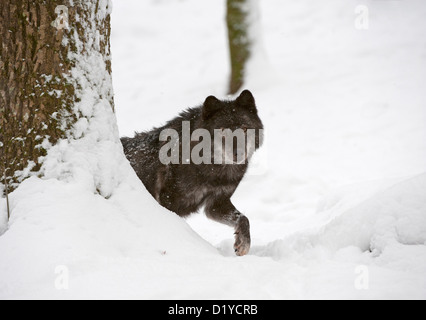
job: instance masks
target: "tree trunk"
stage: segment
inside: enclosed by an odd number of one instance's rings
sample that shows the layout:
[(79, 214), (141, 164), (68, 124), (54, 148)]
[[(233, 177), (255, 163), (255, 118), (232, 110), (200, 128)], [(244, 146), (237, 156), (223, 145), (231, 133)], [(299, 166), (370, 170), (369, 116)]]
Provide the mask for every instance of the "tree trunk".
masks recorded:
[(250, 14), (250, 0), (227, 0), (227, 16), (228, 36), (231, 64), (231, 74), (229, 88), (229, 94), (236, 94), (243, 86), (247, 62), (251, 54), (251, 41), (249, 33), (250, 21), (249, 22)]
[[(0, 127), (0, 183), (9, 185), (9, 192), (16, 188), (24, 179), (32, 175), (42, 175), (41, 168), (48, 149), (62, 139), (78, 138), (72, 128), (82, 118), (90, 119), (91, 115), (84, 112), (79, 106), (83, 97), (83, 91), (86, 82), (99, 89), (94, 100), (106, 99), (113, 109), (112, 87), (110, 83), (111, 68), (110, 55), (110, 9), (111, 5), (108, 1), (94, 0), (83, 1), (61, 0), (0, 0), (0, 7)], [(81, 65), (85, 57), (100, 55), (105, 70), (82, 70)], [(94, 78), (92, 73), (105, 72), (104, 76)]]

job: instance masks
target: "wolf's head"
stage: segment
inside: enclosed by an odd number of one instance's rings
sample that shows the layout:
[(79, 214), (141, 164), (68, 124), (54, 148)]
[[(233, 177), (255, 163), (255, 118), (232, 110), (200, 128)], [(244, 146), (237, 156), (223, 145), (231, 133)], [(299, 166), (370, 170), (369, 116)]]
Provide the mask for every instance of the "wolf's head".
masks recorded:
[(215, 157), (215, 162), (217, 165), (219, 159), (221, 164), (245, 164), (251, 157), (256, 149), (261, 146), (263, 138), (263, 124), (259, 117), (254, 97), (250, 91), (244, 90), (236, 100), (230, 101), (222, 101), (213, 96), (209, 96), (204, 102), (202, 110), (202, 127), (210, 132), (214, 140), (212, 152)]

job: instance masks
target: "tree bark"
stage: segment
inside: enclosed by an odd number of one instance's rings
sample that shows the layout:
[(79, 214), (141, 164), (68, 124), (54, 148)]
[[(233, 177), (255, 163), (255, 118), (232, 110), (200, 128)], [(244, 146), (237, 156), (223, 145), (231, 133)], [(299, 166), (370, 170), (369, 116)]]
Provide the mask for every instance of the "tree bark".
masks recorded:
[(250, 5), (248, 0), (227, 0), (227, 15), (228, 37), (231, 65), (231, 74), (229, 88), (229, 94), (235, 94), (242, 88), (246, 71), (246, 66), (251, 54), (251, 41), (249, 33), (249, 29), (250, 23), (249, 19), (250, 15)]
[[(72, 133), (71, 128), (79, 119), (86, 116), (75, 106), (81, 101), (81, 94), (77, 94), (82, 85), (74, 78), (73, 71), (79, 63), (78, 58), (85, 54), (91, 54), (94, 50), (103, 56), (107, 75), (111, 73), (110, 48), (110, 13), (105, 14), (105, 1), (97, 0), (84, 1), (80, 0), (0, 0), (0, 7), (0, 130), (0, 183), (9, 185), (9, 193), (13, 190), (26, 178), (32, 175), (42, 175), (40, 169), (49, 147), (56, 144), (60, 139), (71, 139)], [(107, 98), (113, 109), (113, 98), (111, 91), (106, 98), (99, 95), (99, 99)], [(90, 81), (90, 74), (84, 76)]]

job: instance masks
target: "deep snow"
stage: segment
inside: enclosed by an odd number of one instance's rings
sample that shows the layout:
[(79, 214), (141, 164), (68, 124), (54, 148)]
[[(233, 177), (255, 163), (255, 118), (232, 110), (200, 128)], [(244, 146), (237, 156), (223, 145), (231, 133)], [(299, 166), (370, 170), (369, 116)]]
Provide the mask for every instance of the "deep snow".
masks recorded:
[[(237, 258), (232, 253), (233, 229), (208, 221), (202, 213), (185, 221), (159, 207), (147, 193), (123, 158), (115, 134), (102, 131), (114, 119), (112, 115), (84, 125), (89, 134), (85, 143), (58, 146), (50, 154), (46, 166), (49, 179), (30, 178), (11, 196), (12, 220), (7, 224), (4, 198), (0, 205), (0, 298), (172, 298), (215, 299), (406, 298), (426, 299), (426, 92), (423, 88), (426, 81), (426, 4), (422, 0), (398, 1), (295, 1), (265, 0), (260, 2), (262, 36), (255, 60), (251, 63), (247, 87), (254, 92), (266, 130), (266, 145), (256, 156), (264, 162), (245, 179), (233, 199), (236, 206), (251, 219), (253, 247), (249, 256)], [(210, 94), (225, 98), (228, 70), (223, 0), (146, 1), (116, 0), (113, 14), (113, 75), (118, 126), (122, 136), (160, 125), (184, 108), (200, 103)], [(369, 30), (356, 30), (357, 5), (367, 5), (370, 15)], [(57, 266), (65, 266), (69, 273), (69, 290), (57, 290)], [(106, 141), (95, 151), (89, 145), (101, 137)], [(54, 168), (71, 168), (66, 179)], [(96, 185), (104, 186), (103, 197), (94, 193)], [(95, 172), (110, 172), (106, 175), (91, 177)]]

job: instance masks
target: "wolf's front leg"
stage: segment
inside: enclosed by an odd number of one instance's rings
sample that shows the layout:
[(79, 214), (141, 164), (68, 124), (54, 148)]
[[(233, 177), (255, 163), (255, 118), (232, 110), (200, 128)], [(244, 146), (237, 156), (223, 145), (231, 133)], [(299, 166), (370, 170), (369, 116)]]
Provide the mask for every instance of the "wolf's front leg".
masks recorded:
[(248, 218), (238, 211), (231, 202), (229, 198), (219, 198), (211, 199), (207, 201), (205, 210), (207, 217), (213, 220), (230, 226), (235, 229), (235, 241), (234, 248), (236, 255), (241, 256), (248, 254), (250, 247), (251, 243), (250, 232), (250, 226)]
[(243, 256), (249, 253), (250, 247), (251, 246), (250, 227), (249, 221), (247, 217), (241, 214), (235, 227), (235, 240), (234, 249), (237, 255), (239, 256)]

